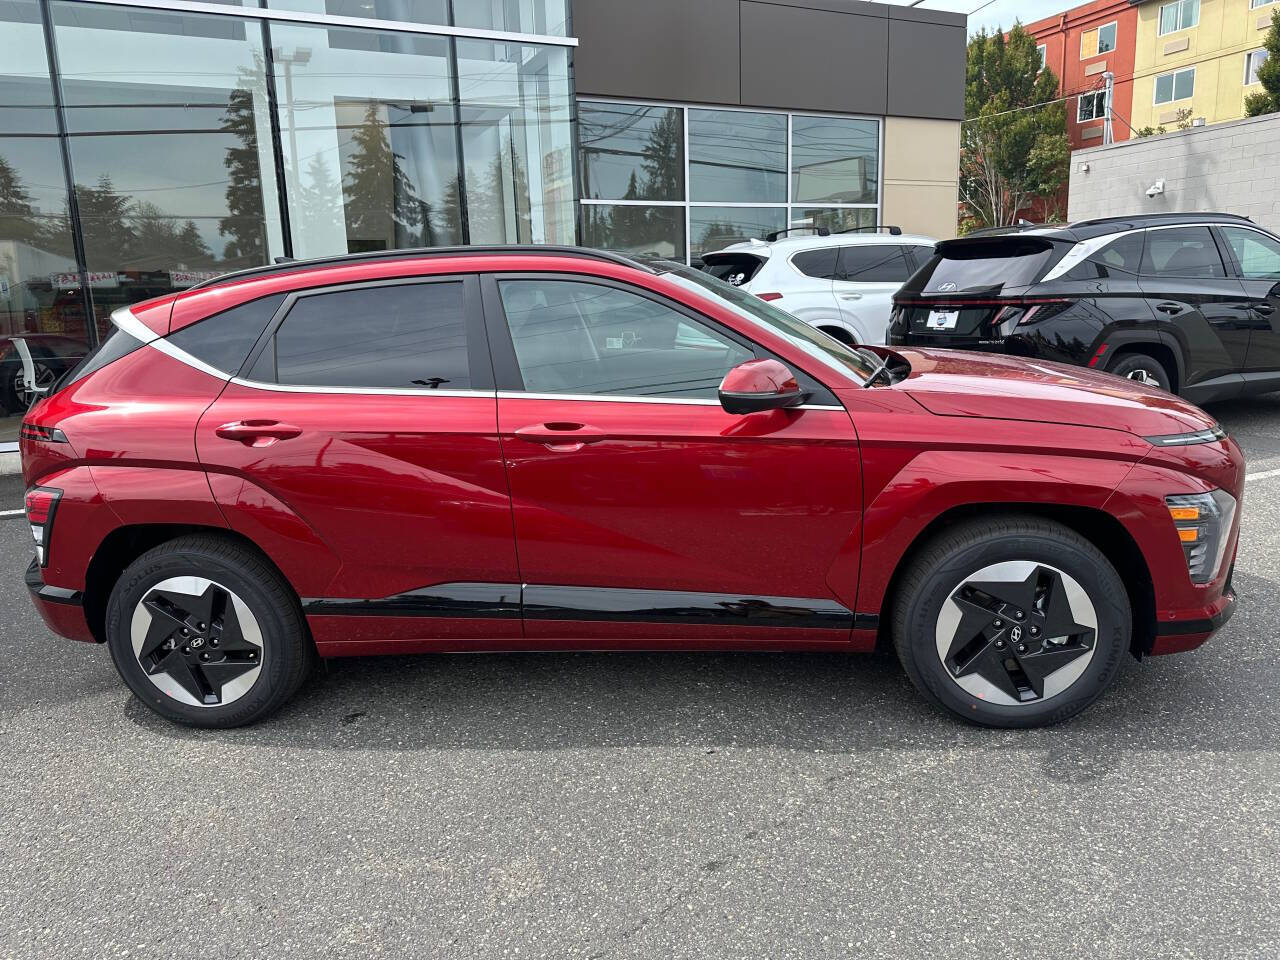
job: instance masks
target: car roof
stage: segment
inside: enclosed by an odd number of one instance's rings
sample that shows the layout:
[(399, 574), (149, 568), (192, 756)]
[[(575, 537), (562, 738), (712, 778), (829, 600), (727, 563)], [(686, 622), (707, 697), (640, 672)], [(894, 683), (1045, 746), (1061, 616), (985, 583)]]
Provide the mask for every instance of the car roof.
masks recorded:
[(932, 246), (939, 242), (934, 238), (921, 235), (862, 234), (851, 233), (820, 236), (787, 237), (772, 241), (753, 239), (736, 243), (721, 250), (708, 253), (748, 252), (766, 257), (776, 254), (788, 254), (803, 250), (825, 248), (836, 246), (873, 245), (897, 245), (908, 244)]
[(443, 257), (481, 257), (485, 256), (538, 255), (553, 257), (575, 257), (625, 265), (649, 273), (657, 272), (653, 267), (641, 261), (618, 254), (584, 247), (531, 244), (511, 244), (506, 245), (433, 247), (372, 251), (301, 260), (278, 258), (276, 263), (223, 274), (195, 285), (190, 290), (200, 290), (250, 278), (254, 279), (329, 266), (340, 266), (359, 263)]
[(1157, 213), (1092, 219), (1060, 224), (1028, 224), (979, 230), (960, 238), (961, 241), (976, 238), (1007, 236), (1036, 236), (1073, 243), (1088, 239), (1158, 226), (1194, 225), (1230, 222), (1253, 225), (1253, 221), (1248, 217), (1232, 214), (1208, 212), (1190, 213)]

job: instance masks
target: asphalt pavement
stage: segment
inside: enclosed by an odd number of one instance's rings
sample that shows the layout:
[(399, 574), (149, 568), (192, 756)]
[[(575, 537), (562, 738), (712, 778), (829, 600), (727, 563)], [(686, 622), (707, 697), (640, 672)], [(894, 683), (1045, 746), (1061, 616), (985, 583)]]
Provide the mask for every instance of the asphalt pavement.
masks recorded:
[[(983, 731), (958, 724), (921, 703), (892, 658), (825, 655), (457, 655), (330, 661), (278, 717), (251, 729), (202, 733), (166, 724), (130, 698), (103, 650), (53, 638), (30, 607), (21, 576), (32, 552), (24, 521), (0, 517), (0, 956), (27, 958), (182, 957), (915, 958), (1274, 958), (1280, 955), (1280, 400), (1276, 396), (1213, 408), (1251, 456), (1235, 620), (1200, 652), (1131, 664), (1111, 692), (1082, 716), (1060, 727), (1028, 732)], [(18, 478), (0, 476), (0, 511), (21, 506)]]

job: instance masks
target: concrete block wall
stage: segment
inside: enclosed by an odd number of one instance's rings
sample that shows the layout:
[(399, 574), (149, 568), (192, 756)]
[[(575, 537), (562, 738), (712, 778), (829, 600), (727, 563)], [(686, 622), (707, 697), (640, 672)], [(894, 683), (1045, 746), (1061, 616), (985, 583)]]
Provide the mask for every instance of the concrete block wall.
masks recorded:
[[(1280, 232), (1280, 114), (1172, 132), (1165, 135), (1077, 151), (1072, 156), (1069, 195), (1069, 219), (1077, 220), (1142, 213), (1215, 211), (1249, 216), (1261, 225)], [(1150, 200), (1145, 192), (1161, 178), (1165, 181), (1165, 194)]]

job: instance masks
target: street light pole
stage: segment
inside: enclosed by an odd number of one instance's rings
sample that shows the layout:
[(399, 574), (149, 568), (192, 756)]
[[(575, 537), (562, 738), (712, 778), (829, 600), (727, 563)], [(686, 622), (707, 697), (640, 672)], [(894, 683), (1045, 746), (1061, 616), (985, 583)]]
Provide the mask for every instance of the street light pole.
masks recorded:
[(1105, 89), (1105, 106), (1103, 136), (1104, 145), (1114, 144), (1114, 130), (1113, 126), (1114, 108), (1114, 88), (1115, 76), (1113, 72), (1108, 71), (1104, 73)]

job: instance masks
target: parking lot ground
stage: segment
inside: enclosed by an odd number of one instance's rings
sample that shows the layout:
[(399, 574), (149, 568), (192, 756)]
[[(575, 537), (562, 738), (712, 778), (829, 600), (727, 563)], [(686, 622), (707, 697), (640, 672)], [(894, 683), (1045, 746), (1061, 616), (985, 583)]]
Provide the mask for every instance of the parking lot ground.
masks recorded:
[[(1280, 952), (1280, 481), (1280, 399), (1280, 395), (1214, 408), (1251, 456), (1235, 620), (1200, 652), (1131, 664), (1111, 693), (1082, 716), (1057, 728), (1017, 733), (966, 728), (921, 703), (892, 658), (824, 655), (462, 655), (331, 661), (278, 717), (251, 729), (206, 733), (168, 725), (129, 698), (104, 651), (52, 638), (29, 605), (21, 575), (31, 556), (26, 524), (0, 518), (0, 850), (0, 957), (206, 957), (995, 958), (1275, 958)], [(20, 506), (20, 482), (0, 476), (0, 510)]]

